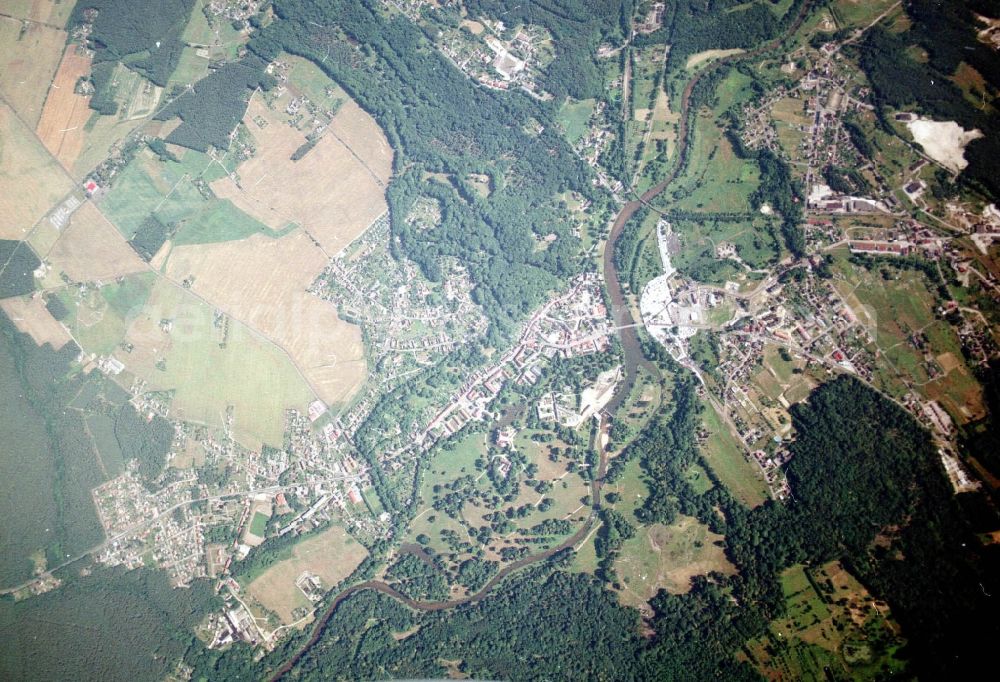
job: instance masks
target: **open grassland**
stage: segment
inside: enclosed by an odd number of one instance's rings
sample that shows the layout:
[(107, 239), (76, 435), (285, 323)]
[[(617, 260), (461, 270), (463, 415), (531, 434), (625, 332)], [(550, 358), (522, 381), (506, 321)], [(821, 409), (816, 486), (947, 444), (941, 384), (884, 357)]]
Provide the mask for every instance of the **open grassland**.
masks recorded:
[[(218, 196), (232, 200), (235, 205), (273, 229), (283, 229), (289, 222), (301, 224), (331, 256), (342, 249), (386, 210), (384, 187), (391, 171), (391, 150), (384, 136), (372, 119), (350, 102), (343, 105), (326, 132), (309, 152), (295, 162), (290, 157), (307, 141), (303, 134), (285, 123), (279, 114), (267, 106), (259, 96), (254, 96), (243, 121), (256, 141), (257, 154), (238, 167), (239, 184), (230, 176), (212, 183), (212, 188)], [(274, 106), (285, 107), (283, 98)]]
[(78, 52), (76, 46), (70, 45), (66, 49), (58, 69), (52, 81), (36, 130), (39, 137), (45, 146), (68, 171), (72, 168), (83, 147), (86, 134), (85, 127), (93, 112), (89, 107), (90, 95), (75, 94), (74, 89), (79, 79), (90, 74), (92, 57)]
[(713, 109), (701, 109), (693, 119), (693, 139), (685, 169), (676, 182), (677, 186), (660, 200), (670, 200), (671, 207), (684, 210), (711, 212), (744, 212), (748, 210), (749, 197), (757, 188), (759, 180), (759, 169), (754, 159), (739, 159), (724, 131), (724, 126), (717, 124), (718, 117), (728, 109), (751, 97), (750, 78), (733, 70), (719, 85), (716, 92), (718, 102)]
[(689, 592), (693, 577), (714, 572), (730, 575), (736, 572), (735, 567), (727, 560), (721, 543), (723, 536), (713, 533), (693, 517), (682, 516), (672, 525), (655, 524), (638, 528), (635, 536), (625, 542), (615, 562), (615, 567), (624, 585), (618, 596), (623, 604), (638, 606), (652, 598), (662, 588), (673, 594)]
[(61, 29), (65, 28), (75, 4), (72, 0), (5, 0), (3, 4), (3, 13), (10, 16), (56, 27)]
[(286, 85), (295, 96), (304, 96), (323, 110), (332, 110), (341, 106), (349, 100), (349, 96), (336, 84), (317, 66), (307, 59), (286, 53), (282, 53), (278, 59), (288, 66)]
[(867, 26), (877, 17), (894, 4), (895, 0), (834, 0), (830, 5), (830, 9), (840, 29), (857, 28)]
[(35, 23), (25, 25), (20, 21), (0, 16), (0, 92), (22, 119), (30, 126), (35, 126), (40, 118), (48, 87), (60, 60), (66, 40), (66, 32)]
[(763, 503), (768, 497), (767, 487), (762, 474), (756, 466), (745, 458), (740, 444), (710, 404), (706, 404), (703, 414), (706, 426), (711, 434), (702, 450), (703, 456), (715, 475), (734, 497), (750, 508)]
[(126, 238), (130, 240), (152, 216), (170, 231), (172, 245), (201, 244), (243, 239), (255, 234), (272, 235), (278, 234), (238, 209), (228, 200), (214, 198), (199, 191), (197, 182), (206, 181), (225, 175), (224, 167), (206, 155), (185, 149), (179, 161), (161, 161), (151, 153), (142, 153), (119, 175), (110, 193), (101, 201), (101, 207)]
[(97, 280), (109, 280), (120, 276), (144, 271), (147, 267), (116, 229), (90, 201), (83, 203), (73, 214), (69, 224), (46, 256), (46, 261), (74, 282), (87, 282)]
[[(279, 447), (283, 440), (285, 409), (296, 408), (303, 411), (313, 396), (307, 385), (285, 354), (238, 323), (216, 315), (213, 309), (182, 288), (159, 278), (141, 314), (129, 324), (126, 340), (134, 346), (133, 351), (116, 350), (115, 355), (126, 365), (126, 369), (147, 381), (149, 390), (174, 391), (173, 414), (178, 418), (221, 428), (225, 421), (227, 405), (233, 408), (235, 438), (253, 448), (263, 443)], [(168, 332), (164, 330), (164, 319), (173, 324)]]
[(103, 285), (100, 289), (88, 288), (81, 294), (71, 287), (59, 292), (60, 299), (70, 314), (66, 321), (77, 341), (86, 352), (101, 355), (111, 354), (125, 338), (129, 323), (140, 314), (155, 281), (154, 273), (145, 273), (122, 278), (118, 281)]
[(0, 177), (4, 190), (0, 195), (0, 239), (24, 239), (36, 222), (54, 205), (72, 189), (72, 184), (30, 131), (16, 116), (7, 104), (0, 102)]
[(571, 144), (575, 144), (587, 131), (587, 125), (593, 112), (596, 100), (590, 99), (579, 101), (567, 99), (566, 103), (561, 107), (557, 119), (564, 131), (567, 139)]
[[(555, 463), (548, 457), (550, 448), (565, 449), (566, 444), (551, 437), (551, 431), (524, 430), (515, 438), (515, 448), (538, 468), (532, 480), (547, 483), (552, 487), (543, 494), (525, 484), (526, 475), (520, 466), (513, 467), (507, 478), (520, 479), (512, 502), (501, 501), (487, 473), (476, 468), (474, 461), (487, 455), (486, 434), (472, 433), (454, 443), (454, 448), (442, 448), (430, 462), (424, 474), (420, 494), (424, 508), (413, 520), (406, 541), (413, 542), (422, 535), (427, 537), (428, 546), (446, 557), (454, 552), (447, 536), (452, 533), (469, 545), (456, 554), (456, 565), (473, 556), (471, 547), (481, 549), (487, 559), (497, 562), (503, 549), (525, 548), (530, 552), (538, 551), (565, 536), (552, 534), (540, 536), (541, 543), (532, 543), (532, 528), (543, 521), (564, 520), (570, 522), (572, 531), (577, 530), (581, 521), (589, 514), (589, 508), (583, 507), (589, 499), (589, 487), (579, 474), (568, 472), (569, 458), (563, 456)], [(493, 522), (486, 517), (497, 511), (506, 514), (510, 510), (508, 530), (494, 533), (482, 546), (472, 535)], [(433, 504), (448, 496), (453, 489), (463, 498), (457, 516), (433, 508)], [(543, 512), (538, 505), (548, 498), (547, 508)], [(545, 442), (530, 439), (544, 435)]]
[(366, 549), (337, 524), (332, 526), (299, 542), (292, 548), (290, 557), (272, 566), (249, 584), (248, 591), (261, 605), (277, 614), (284, 624), (291, 624), (296, 620), (292, 613), (296, 608), (309, 607), (310, 603), (295, 584), (296, 579), (305, 571), (319, 576), (325, 588), (331, 588), (352, 573), (368, 554)]
[(366, 374), (363, 344), (359, 328), (339, 319), (333, 305), (306, 292), (327, 261), (326, 256), (302, 231), (277, 239), (257, 236), (239, 241), (216, 244), (174, 248), (166, 265), (167, 274), (176, 281), (190, 281), (192, 290), (228, 314), (242, 321), (284, 349), (288, 353), (322, 399), (329, 404), (346, 402), (363, 381)]
[(28, 334), (37, 345), (49, 344), (56, 350), (60, 349), (72, 339), (64, 327), (54, 318), (46, 307), (43, 299), (39, 294), (26, 297), (11, 298), (0, 301), (0, 307), (20, 332)]

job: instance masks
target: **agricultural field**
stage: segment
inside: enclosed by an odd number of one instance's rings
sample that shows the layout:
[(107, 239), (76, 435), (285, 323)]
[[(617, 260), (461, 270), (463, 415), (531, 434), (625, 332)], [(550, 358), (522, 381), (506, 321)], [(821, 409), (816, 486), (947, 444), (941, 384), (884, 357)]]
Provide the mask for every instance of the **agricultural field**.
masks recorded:
[(101, 201), (101, 208), (125, 237), (134, 241), (143, 257), (152, 260), (163, 244), (169, 243), (162, 260), (156, 259), (158, 269), (172, 246), (210, 243), (244, 239), (253, 235), (279, 236), (287, 232), (275, 232), (241, 211), (228, 200), (215, 198), (207, 188), (207, 182), (225, 175), (227, 159), (216, 161), (204, 154), (182, 149), (178, 161), (168, 160), (161, 161), (150, 152), (141, 152), (117, 178), (110, 192)]
[(785, 571), (780, 578), (788, 612), (783, 618), (772, 622), (769, 634), (747, 646), (750, 661), (768, 680), (826, 680), (843, 676), (855, 679), (870, 679), (899, 673), (905, 664), (894, 656), (904, 643), (885, 603), (875, 601), (865, 588), (836, 561), (814, 569), (797, 566)]
[(634, 537), (625, 541), (615, 562), (615, 569), (624, 585), (618, 596), (623, 604), (638, 607), (647, 602), (662, 588), (675, 595), (690, 591), (692, 577), (714, 573), (733, 575), (737, 570), (726, 558), (722, 544), (724, 536), (713, 533), (693, 517), (682, 516), (671, 526), (660, 524), (638, 527)]
[(121, 276), (144, 271), (147, 267), (116, 229), (90, 201), (84, 203), (74, 212), (59, 238), (44, 257), (44, 261), (52, 265), (53, 271), (73, 282), (107, 281)]
[(224, 314), (220, 314), (180, 286), (158, 278), (143, 309), (129, 324), (125, 339), (133, 350), (116, 349), (113, 354), (125, 364), (126, 371), (145, 380), (149, 391), (173, 391), (172, 414), (178, 418), (218, 428), (225, 425), (227, 405), (232, 409), (234, 438), (253, 449), (264, 443), (274, 446), (282, 445), (286, 408), (303, 410), (314, 396), (292, 363), (283, 352)]
[(165, 266), (168, 277), (177, 282), (188, 281), (192, 291), (235, 318), (243, 322), (285, 350), (320, 397), (330, 405), (346, 402), (366, 378), (366, 366), (360, 328), (339, 319), (332, 304), (306, 292), (327, 262), (325, 254), (302, 231), (277, 239), (258, 235), (244, 240), (214, 244), (174, 247)]
[[(256, 154), (237, 168), (238, 181), (228, 176), (210, 184), (219, 197), (231, 200), (237, 207), (273, 229), (283, 229), (290, 223), (300, 224), (331, 256), (345, 247), (387, 209), (383, 190), (391, 172), (392, 153), (384, 136), (372, 119), (351, 103), (345, 103), (334, 118), (327, 131), (305, 155), (295, 162), (290, 157), (308, 141), (303, 134), (286, 123), (283, 116), (255, 96), (246, 112), (244, 123), (255, 141)], [(284, 110), (288, 103), (282, 97), (271, 105)]]
[(145, 273), (121, 278), (114, 282), (106, 283), (99, 287), (89, 286), (84, 288), (68, 287), (54, 293), (70, 313), (64, 322), (70, 329), (74, 338), (86, 352), (99, 355), (109, 355), (122, 343), (132, 320), (140, 314), (150, 294), (155, 278), (154, 273)]
[(3, 13), (10, 16), (62, 29), (65, 27), (75, 5), (72, 0), (5, 0)]
[[(869, 271), (861, 267), (853, 267), (838, 258), (837, 268), (844, 278), (834, 284), (862, 323), (868, 326), (881, 356), (878, 378), (892, 392), (906, 391), (903, 381), (910, 383), (929, 398), (938, 400), (957, 423), (962, 424), (981, 418), (985, 413), (982, 390), (964, 361), (959, 340), (950, 326), (935, 317), (936, 299), (923, 274), (919, 271), (877, 267)], [(884, 285), (886, 275), (893, 280), (891, 286)]]
[(749, 507), (755, 507), (768, 499), (768, 488), (760, 470), (744, 456), (743, 448), (710, 404), (706, 404), (703, 414), (706, 427), (711, 433), (702, 449), (702, 454), (715, 475), (736, 499)]
[(40, 118), (49, 84), (58, 66), (66, 40), (66, 32), (36, 23), (25, 24), (17, 20), (0, 15), (0, 92), (15, 111), (28, 126), (35, 126)]
[(275, 564), (253, 580), (246, 588), (247, 592), (264, 607), (277, 615), (283, 624), (290, 624), (302, 618), (294, 611), (311, 608), (310, 602), (294, 582), (305, 570), (321, 578), (325, 590), (331, 588), (352, 573), (367, 555), (367, 551), (339, 525), (332, 525), (318, 533), (307, 536), (292, 547), (290, 557)]
[(53, 349), (58, 350), (72, 340), (65, 328), (54, 318), (45, 305), (44, 299), (38, 294), (25, 297), (11, 298), (0, 301), (0, 308), (14, 324), (20, 332), (28, 334), (37, 345), (49, 344)]
[(717, 94), (718, 104), (712, 109), (702, 108), (693, 119), (693, 138), (684, 172), (677, 180), (678, 187), (661, 196), (661, 204), (666, 200), (670, 208), (700, 212), (742, 213), (749, 211), (749, 198), (759, 184), (759, 168), (754, 160), (739, 158), (718, 119), (721, 113), (750, 96), (751, 79), (737, 71), (731, 71), (718, 87)]
[(65, 169), (71, 170), (84, 145), (86, 133), (85, 127), (94, 112), (89, 108), (90, 96), (78, 94), (74, 91), (78, 81), (82, 78), (90, 75), (92, 58), (73, 45), (68, 45), (58, 69), (52, 81), (36, 131), (43, 144)]
[(74, 185), (6, 103), (0, 102), (0, 179), (5, 189), (0, 198), (0, 239), (22, 240), (29, 234), (36, 222), (46, 214), (50, 208), (71, 191)]

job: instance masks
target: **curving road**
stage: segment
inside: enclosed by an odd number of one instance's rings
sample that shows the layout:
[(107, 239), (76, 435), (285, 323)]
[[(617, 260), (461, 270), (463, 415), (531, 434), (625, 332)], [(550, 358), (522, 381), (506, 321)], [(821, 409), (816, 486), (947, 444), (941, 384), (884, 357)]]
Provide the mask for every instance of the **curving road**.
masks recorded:
[[(694, 76), (687, 84), (682, 94), (678, 135), (678, 155), (672, 169), (665, 179), (622, 207), (616, 218), (604, 249), (603, 266), (605, 281), (611, 301), (611, 314), (621, 340), (625, 362), (624, 378), (606, 408), (611, 415), (620, 408), (631, 391), (640, 366), (656, 375), (657, 368), (643, 356), (637, 331), (637, 324), (627, 304), (614, 258), (614, 246), (626, 225), (636, 212), (665, 190), (676, 178), (686, 163), (691, 94), (699, 81), (708, 74), (732, 62), (753, 58), (778, 46), (798, 29), (808, 12), (813, 0), (806, 0), (792, 24), (783, 35), (751, 51), (720, 59)], [(386, 582), (371, 580), (346, 588), (334, 598), (314, 627), (312, 636), (300, 650), (271, 676), (271, 682), (276, 682), (292, 669), (321, 637), (327, 623), (344, 600), (356, 592), (370, 589), (391, 596), (413, 609), (428, 612), (442, 610), (479, 602), (487, 596), (494, 586), (511, 573), (551, 557), (562, 550), (573, 547), (586, 538), (596, 522), (596, 513), (593, 508), (588, 518), (578, 531), (558, 545), (540, 553), (523, 558), (504, 567), (476, 593), (460, 599), (434, 602), (416, 601), (403, 595)], [(598, 504), (607, 464), (606, 452), (601, 451), (598, 470), (591, 483), (592, 504)]]

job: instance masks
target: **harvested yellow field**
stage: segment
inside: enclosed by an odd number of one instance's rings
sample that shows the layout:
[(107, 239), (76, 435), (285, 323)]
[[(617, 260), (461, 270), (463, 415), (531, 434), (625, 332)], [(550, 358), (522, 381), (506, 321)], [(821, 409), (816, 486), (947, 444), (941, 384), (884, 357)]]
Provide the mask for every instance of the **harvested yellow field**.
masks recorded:
[(303, 231), (297, 231), (278, 240), (258, 235), (239, 241), (175, 247), (166, 264), (167, 275), (175, 281), (190, 281), (192, 291), (235, 318), (242, 321), (286, 351), (320, 397), (331, 405), (348, 399), (365, 379), (365, 362), (360, 328), (339, 319), (332, 304), (307, 293), (308, 288), (327, 262), (326, 256)]
[(373, 119), (351, 99), (342, 104), (336, 115), (331, 122), (328, 130), (334, 134), (383, 185), (387, 184), (392, 172), (393, 152), (384, 135)]
[(0, 239), (23, 239), (31, 230), (33, 226), (54, 205), (72, 189), (71, 182), (38, 141), (30, 130), (20, 121), (6, 103), (0, 102), (0, 183), (4, 187), (0, 197)]
[(5, 0), (3, 4), (3, 12), (10, 16), (60, 28), (64, 28), (67, 21), (76, 3), (71, 0)]
[(64, 327), (50, 314), (40, 294), (31, 297), (11, 298), (0, 301), (0, 307), (20, 331), (29, 335), (37, 345), (49, 344), (56, 350), (60, 349), (68, 342), (72, 340), (70, 335)]
[(319, 577), (324, 587), (329, 589), (351, 574), (367, 555), (367, 550), (339, 526), (333, 526), (294, 545), (291, 558), (280, 562), (271, 567), (249, 585), (248, 591), (261, 605), (277, 614), (284, 624), (295, 622), (293, 611), (300, 607), (309, 608), (310, 602), (294, 583), (305, 570)]
[(120, 348), (113, 352), (129, 371), (145, 380), (149, 391), (174, 391), (170, 416), (222, 429), (227, 421), (227, 408), (232, 411), (234, 437), (247, 447), (259, 448), (262, 442), (279, 448), (283, 441), (286, 409), (293, 408), (303, 411), (314, 396), (286, 355), (272, 344), (252, 333), (241, 324), (226, 317), (179, 286), (160, 278), (156, 281), (141, 313), (129, 323), (125, 338), (133, 347), (130, 353)]
[(66, 32), (35, 23), (25, 24), (17, 20), (0, 16), (0, 91), (16, 112), (30, 126), (36, 125), (40, 117), (48, 86), (58, 66), (66, 40)]
[(90, 201), (81, 205), (72, 215), (69, 225), (49, 252), (46, 259), (54, 268), (63, 271), (73, 282), (85, 282), (97, 280), (110, 280), (122, 275), (145, 271), (147, 267), (118, 231)]
[(36, 131), (45, 146), (67, 170), (71, 169), (84, 144), (85, 134), (84, 127), (93, 112), (89, 109), (90, 96), (75, 94), (74, 89), (79, 79), (90, 74), (92, 57), (77, 53), (76, 46), (68, 46), (50, 87)]
[(253, 97), (243, 121), (257, 141), (257, 154), (238, 168), (239, 185), (229, 176), (211, 184), (218, 197), (229, 199), (239, 208), (271, 228), (280, 229), (291, 223), (301, 224), (331, 256), (347, 245), (387, 209), (383, 190), (391, 167), (391, 153), (383, 134), (371, 118), (347, 102), (343, 105), (327, 132), (305, 156), (297, 161), (291, 161), (291, 155), (307, 141), (303, 134), (285, 123), (258, 97)]

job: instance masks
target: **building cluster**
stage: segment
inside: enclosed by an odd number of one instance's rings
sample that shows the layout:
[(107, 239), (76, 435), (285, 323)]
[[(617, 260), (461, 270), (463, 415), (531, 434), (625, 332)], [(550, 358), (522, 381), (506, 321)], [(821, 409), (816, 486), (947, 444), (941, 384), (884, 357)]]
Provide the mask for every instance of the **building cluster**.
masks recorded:
[(455, 433), (472, 420), (483, 420), (490, 416), (489, 406), (508, 381), (532, 385), (540, 378), (544, 364), (556, 356), (567, 358), (603, 351), (609, 347), (609, 338), (613, 331), (603, 299), (600, 277), (592, 272), (576, 277), (566, 292), (550, 300), (527, 321), (517, 341), (494, 364), (473, 373), (442, 409), (438, 412), (419, 436), (418, 443), (425, 449), (441, 438)]
[(480, 20), (476, 22), (478, 33), (470, 29), (468, 23), (456, 28), (440, 25), (432, 26), (437, 32), (436, 44), (443, 55), (468, 77), (484, 86), (498, 90), (507, 90), (516, 86), (538, 98), (551, 98), (538, 86), (538, 78), (546, 64), (551, 60), (551, 49), (544, 48), (551, 43), (551, 38), (542, 27), (529, 25), (509, 27), (502, 21)]

